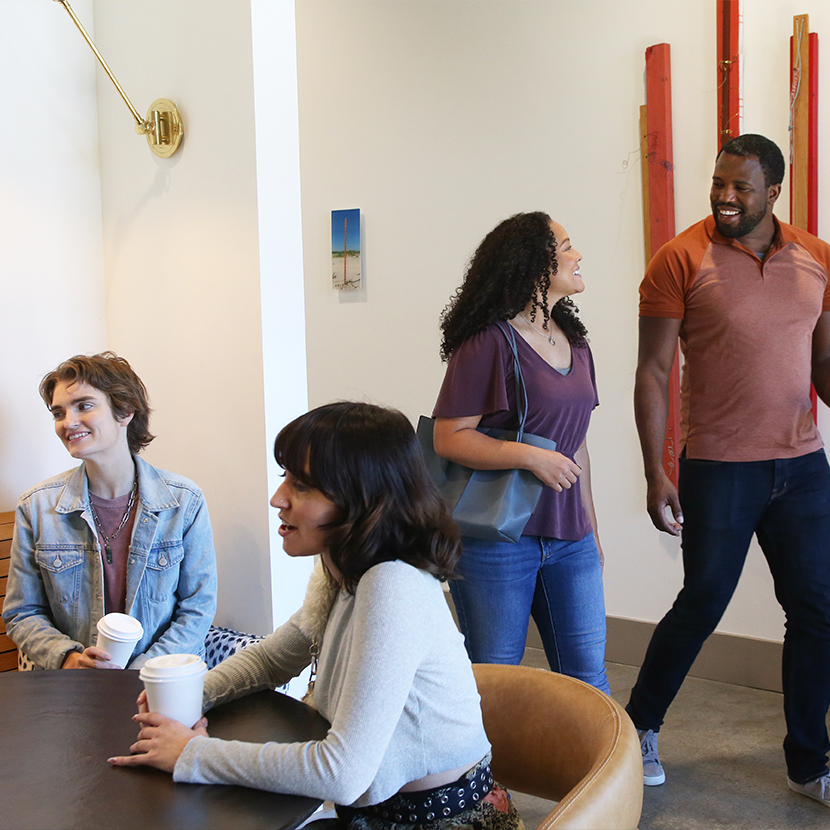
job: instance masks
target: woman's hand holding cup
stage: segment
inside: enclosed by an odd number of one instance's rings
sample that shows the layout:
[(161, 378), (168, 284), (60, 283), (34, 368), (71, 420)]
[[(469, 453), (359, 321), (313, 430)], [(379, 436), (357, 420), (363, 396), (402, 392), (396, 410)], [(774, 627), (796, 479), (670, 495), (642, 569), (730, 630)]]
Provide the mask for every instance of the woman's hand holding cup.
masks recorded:
[(189, 741), (196, 736), (209, 737), (207, 730), (207, 719), (202, 716), (192, 729), (179, 722), (159, 714), (146, 711), (146, 697), (143, 691), (144, 701), (139, 698), (139, 713), (132, 717), (141, 727), (136, 741), (130, 748), (132, 755), (111, 757), (107, 761), (114, 766), (150, 766), (172, 773), (177, 761)]

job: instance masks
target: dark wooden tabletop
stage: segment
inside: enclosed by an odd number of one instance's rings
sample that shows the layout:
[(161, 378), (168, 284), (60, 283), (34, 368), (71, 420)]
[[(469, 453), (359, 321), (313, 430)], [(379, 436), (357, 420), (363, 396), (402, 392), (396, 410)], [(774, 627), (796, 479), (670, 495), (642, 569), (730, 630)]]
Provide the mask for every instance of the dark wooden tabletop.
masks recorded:
[[(291, 830), (309, 816), (321, 802), (315, 799), (270, 793), (236, 786), (174, 784), (170, 775), (151, 768), (112, 768), (106, 758), (127, 753), (138, 732), (130, 716), (136, 712), (135, 699), (143, 687), (136, 671), (71, 670), (67, 671), (8, 672), (0, 674), (0, 829), (15, 830), (192, 830)], [(274, 741), (289, 742), (323, 738), (329, 726), (319, 714), (298, 701), (276, 692), (264, 691), (221, 706), (208, 713), (210, 736), (256, 742)]]

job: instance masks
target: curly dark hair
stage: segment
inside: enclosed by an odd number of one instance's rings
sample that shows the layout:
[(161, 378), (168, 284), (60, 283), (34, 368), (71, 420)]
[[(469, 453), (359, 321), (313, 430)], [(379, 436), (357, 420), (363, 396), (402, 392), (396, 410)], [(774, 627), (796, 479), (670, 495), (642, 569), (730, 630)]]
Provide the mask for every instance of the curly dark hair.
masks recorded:
[(61, 363), (56, 369), (44, 376), (39, 387), (39, 392), (47, 407), (51, 410), (54, 391), (58, 381), (70, 385), (83, 382), (107, 395), (113, 414), (118, 420), (134, 414), (127, 428), (127, 441), (131, 453), (138, 453), (156, 437), (149, 430), (150, 408), (146, 387), (127, 361), (110, 350), (90, 356), (76, 355)]
[(719, 152), (716, 159), (725, 153), (742, 157), (752, 156), (757, 158), (764, 173), (766, 188), (782, 183), (785, 172), (785, 163), (783, 155), (780, 149), (775, 143), (763, 136), (756, 134), (743, 134), (731, 140), (724, 145)]
[(587, 331), (576, 313), (576, 307), (568, 297), (562, 298), (549, 313), (547, 299), (551, 276), (557, 273), (556, 240), (550, 226), (550, 217), (544, 212), (518, 213), (501, 222), (483, 239), (469, 264), (462, 284), (442, 313), (440, 325), (443, 335), (440, 352), (443, 361), (447, 361), (461, 343), (496, 322), (513, 318), (532, 301), (531, 321), (535, 321), (537, 312), (541, 314), (543, 326), (552, 318), (574, 347), (586, 346)]
[(338, 516), (329, 526), (329, 557), (340, 573), (343, 586), (352, 593), (365, 572), (378, 563), (400, 559), (443, 580), (453, 576), (461, 550), (458, 532), (427, 470), (416, 435), (409, 420), (399, 411), (364, 403), (342, 401), (318, 407), (286, 425), (276, 438), (274, 452), (277, 463), (300, 481), (317, 489), (338, 508)]

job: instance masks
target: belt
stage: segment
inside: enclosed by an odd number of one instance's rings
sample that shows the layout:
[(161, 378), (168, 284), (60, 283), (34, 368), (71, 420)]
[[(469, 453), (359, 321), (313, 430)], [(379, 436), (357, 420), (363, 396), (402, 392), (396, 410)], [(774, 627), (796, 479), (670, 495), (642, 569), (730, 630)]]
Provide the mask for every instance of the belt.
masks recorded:
[(390, 821), (414, 824), (425, 824), (450, 818), (474, 806), (490, 792), (494, 783), (490, 770), (488, 757), (451, 784), (424, 791), (400, 792), (380, 803), (358, 808), (337, 806), (337, 815), (346, 820), (360, 813)]

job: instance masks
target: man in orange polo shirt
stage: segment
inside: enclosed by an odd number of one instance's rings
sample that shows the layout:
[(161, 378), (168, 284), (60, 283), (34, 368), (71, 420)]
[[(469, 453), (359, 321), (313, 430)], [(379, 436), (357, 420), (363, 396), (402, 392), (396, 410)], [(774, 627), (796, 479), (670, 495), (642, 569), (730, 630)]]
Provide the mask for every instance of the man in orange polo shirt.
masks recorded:
[[(657, 734), (668, 709), (707, 636), (716, 628), (735, 590), (754, 532), (766, 557), (787, 622), (783, 653), (784, 704), (787, 728), (784, 746), (790, 788), (830, 806), (829, 742), (825, 719), (830, 703), (830, 469), (811, 413), (810, 382), (826, 404), (830, 399), (830, 245), (773, 217), (786, 165), (778, 146), (760, 135), (743, 135), (726, 144), (717, 157), (710, 195), (713, 215), (685, 230), (659, 250), (650, 263), (640, 289), (640, 345), (635, 390), (635, 414), (644, 457), (649, 515), (658, 530), (683, 537), (684, 586), (670, 610), (656, 628), (627, 708), (641, 736), (645, 785), (661, 785), (666, 779), (657, 751)], [(682, 445), (678, 493), (662, 469), (662, 451), (667, 418), (669, 377), (678, 336), (685, 359), (681, 396)]]

